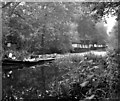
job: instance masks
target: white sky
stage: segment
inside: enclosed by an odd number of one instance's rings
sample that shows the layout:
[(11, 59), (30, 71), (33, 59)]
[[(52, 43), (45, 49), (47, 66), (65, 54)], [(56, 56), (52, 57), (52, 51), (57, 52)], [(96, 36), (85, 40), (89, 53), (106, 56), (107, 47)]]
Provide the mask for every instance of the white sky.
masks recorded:
[(116, 16), (113, 16), (109, 15), (109, 17), (106, 17), (107, 24), (104, 25), (107, 27), (107, 33), (109, 36), (109, 32), (111, 32), (116, 22), (115, 18), (116, 20)]

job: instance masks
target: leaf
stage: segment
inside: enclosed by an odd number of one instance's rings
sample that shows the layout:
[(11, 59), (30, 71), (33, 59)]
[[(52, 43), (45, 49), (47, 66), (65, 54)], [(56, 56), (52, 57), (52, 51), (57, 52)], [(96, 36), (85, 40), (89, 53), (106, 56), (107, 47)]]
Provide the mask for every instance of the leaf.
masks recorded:
[(96, 69), (100, 67), (99, 66), (95, 66), (92, 68)]
[(81, 87), (85, 87), (89, 82), (90, 81), (86, 81), (81, 84), (80, 85)]
[(87, 79), (91, 79), (94, 75), (89, 75), (88, 74)]
[(89, 96), (91, 97), (86, 97), (85, 99), (91, 100), (92, 99), (96, 96), (94, 95)]

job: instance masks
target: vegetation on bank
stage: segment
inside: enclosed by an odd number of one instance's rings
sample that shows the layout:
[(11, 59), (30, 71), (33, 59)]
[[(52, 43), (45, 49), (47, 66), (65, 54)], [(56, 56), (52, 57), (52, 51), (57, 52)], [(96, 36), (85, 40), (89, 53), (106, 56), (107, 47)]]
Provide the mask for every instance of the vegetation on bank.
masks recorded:
[(119, 83), (120, 85), (120, 80), (119, 73), (120, 75), (120, 70), (118, 66), (119, 61), (118, 63), (117, 57), (118, 55), (114, 53), (112, 55), (110, 52), (110, 55), (105, 57), (98, 56), (89, 54), (83, 57), (77, 56), (70, 56), (68, 57), (55, 60), (53, 63), (44, 65), (44, 74), (42, 76), (42, 69), (43, 67), (37, 66), (29, 68), (23, 68), (25, 69), (10, 71), (7, 75), (3, 74), (3, 101), (5, 101), (11, 97), (12, 100), (12, 98), (17, 100), (24, 99), (47, 99), (47, 100), (51, 99), (53, 100), (68, 99), (68, 101), (76, 100), (80, 100), (85, 101), (89, 99), (92, 100), (104, 101), (106, 100), (119, 99), (120, 90)]
[[(99, 44), (105, 44), (109, 45), (112, 49), (116, 48), (119, 37), (118, 36), (118, 24), (119, 20), (118, 13), (119, 3), (117, 2), (111, 3), (113, 2), (97, 2), (99, 3), (91, 2), (31, 2), (19, 2), (15, 1), (17, 2), (2, 2), (2, 34), (2, 44), (3, 54), (11, 51), (16, 52), (20, 54), (24, 57), (24, 54), (43, 54), (51, 53), (49, 54), (56, 53), (64, 53), (73, 51), (72, 44), (74, 42), (79, 42), (80, 40), (84, 40), (86, 39)], [(107, 33), (107, 28), (103, 25), (105, 21), (107, 24), (105, 16), (107, 16), (110, 14), (117, 17), (116, 23), (112, 31), (110, 37)], [(113, 12), (113, 14), (111, 13), (109, 12)]]
[[(50, 64), (44, 64), (43, 66), (37, 65), (30, 68), (25, 68), (11, 71), (6, 73), (2, 72), (3, 94), (3, 101), (9, 101), (27, 99), (52, 99), (52, 101), (58, 99), (67, 99), (68, 101), (77, 100), (81, 101), (91, 100), (98, 101), (119, 99), (120, 91), (120, 71), (119, 66), (120, 62), (118, 52), (112, 50), (116, 49), (119, 51), (120, 47), (118, 41), (120, 38), (118, 35), (119, 23), (120, 19), (119, 18), (119, 2), (109, 2), (111, 0), (107, 0), (108, 2), (72, 2), (33, 2), (2, 2), (1, 8), (2, 10), (2, 39), (3, 56), (12, 53), (18, 60), (22, 60), (33, 55), (48, 54), (57, 53), (62, 54), (70, 52), (73, 50), (72, 46), (72, 42), (77, 42), (82, 39), (82, 40), (87, 39), (93, 42), (103, 43), (108, 45), (110, 50), (109, 50), (108, 56), (104, 57), (98, 56), (98, 57), (92, 54), (87, 55), (83, 57), (74, 55), (69, 56), (60, 58), (56, 60)], [(107, 33), (107, 30), (103, 23), (106, 22), (106, 15), (108, 18), (109, 14), (112, 16), (116, 16), (116, 22), (112, 29), (110, 33)]]

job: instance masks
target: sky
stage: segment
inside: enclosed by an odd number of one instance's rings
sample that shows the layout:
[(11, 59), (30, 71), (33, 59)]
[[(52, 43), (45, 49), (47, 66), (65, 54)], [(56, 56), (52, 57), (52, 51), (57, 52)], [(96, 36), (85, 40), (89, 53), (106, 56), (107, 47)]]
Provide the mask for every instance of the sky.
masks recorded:
[(117, 32), (115, 31), (115, 29), (116, 31), (115, 26), (117, 26), (117, 21), (115, 19), (118, 17), (114, 16), (109, 15), (108, 19), (106, 16), (106, 19), (107, 23), (103, 26), (106, 26), (107, 29), (106, 30), (108, 37), (109, 35), (108, 39), (108, 43), (109, 49), (117, 49), (118, 47), (118, 41), (117, 36), (116, 38)]
[(105, 24), (104, 24), (107, 29), (107, 34), (110, 35), (109, 32), (111, 32), (116, 22), (115, 18), (116, 20), (116, 16), (111, 16), (110, 14), (108, 18), (107, 16), (106, 19), (107, 23)]

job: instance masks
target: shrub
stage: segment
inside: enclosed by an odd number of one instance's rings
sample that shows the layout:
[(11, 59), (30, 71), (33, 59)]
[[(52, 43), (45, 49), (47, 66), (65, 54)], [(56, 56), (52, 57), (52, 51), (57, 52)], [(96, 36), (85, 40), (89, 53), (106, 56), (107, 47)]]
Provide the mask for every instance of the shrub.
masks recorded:
[(3, 95), (4, 98), (12, 96), (17, 99), (24, 98), (28, 98), (32, 99), (35, 98), (39, 99), (43, 98), (44, 99), (48, 98), (61, 99), (69, 99), (71, 101), (75, 99), (77, 100), (81, 100), (85, 101), (88, 99), (93, 100), (104, 101), (108, 99), (116, 99), (120, 93), (119, 87), (120, 81), (120, 79), (119, 74), (120, 74), (118, 66), (118, 62), (116, 59), (116, 54), (112, 55), (113, 56), (104, 57), (92, 55), (89, 54), (84, 57), (82, 56), (72, 55), (68, 55), (64, 57), (58, 59), (53, 62), (54, 63), (48, 64), (44, 64), (44, 73), (42, 73), (42, 69), (39, 65), (34, 67), (35, 68), (25, 68), (21, 70), (17, 70), (12, 72), (12, 74), (7, 73), (6, 77), (3, 73), (3, 84), (4, 82), (3, 90), (4, 94)]

